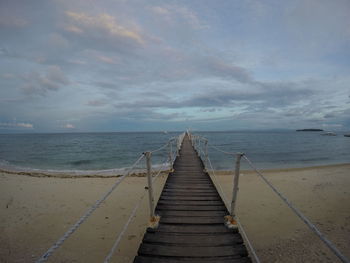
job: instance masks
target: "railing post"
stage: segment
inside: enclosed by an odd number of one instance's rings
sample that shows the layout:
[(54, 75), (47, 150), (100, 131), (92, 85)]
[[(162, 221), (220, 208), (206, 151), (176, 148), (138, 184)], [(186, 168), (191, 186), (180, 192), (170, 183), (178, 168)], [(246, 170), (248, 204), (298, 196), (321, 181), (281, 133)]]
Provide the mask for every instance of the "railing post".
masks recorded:
[(155, 217), (154, 210), (154, 205), (153, 188), (151, 171), (152, 167), (151, 160), (151, 152), (146, 152), (145, 154), (146, 158), (147, 170), (148, 191), (149, 199), (150, 212), (150, 216), (151, 220)]
[(148, 192), (149, 197), (150, 217), (149, 227), (154, 229), (158, 227), (159, 223), (160, 217), (155, 215), (154, 197), (153, 194), (153, 185), (151, 171), (152, 167), (151, 158), (152, 153), (150, 152), (146, 152), (145, 154), (146, 158), (147, 170)]
[(197, 146), (197, 153), (199, 157), (200, 155), (200, 144), (201, 140), (199, 136), (198, 135)]
[(208, 165), (208, 142), (209, 141), (205, 140), (205, 167), (209, 166)]
[(168, 156), (169, 160), (169, 170), (172, 170), (173, 167), (171, 166), (173, 166), (172, 161), (173, 157), (172, 156), (172, 141), (169, 141), (169, 158)]
[(244, 154), (242, 153), (238, 153), (236, 156), (235, 171), (233, 183), (233, 192), (231, 206), (231, 216), (234, 220), (235, 216), (235, 208), (237, 197), (237, 195), (239, 188), (238, 189), (240, 170), (240, 163), (241, 159)]
[(177, 143), (176, 147), (177, 145), (177, 150), (176, 154), (177, 158), (179, 156), (180, 146), (180, 136), (179, 135), (177, 139)]

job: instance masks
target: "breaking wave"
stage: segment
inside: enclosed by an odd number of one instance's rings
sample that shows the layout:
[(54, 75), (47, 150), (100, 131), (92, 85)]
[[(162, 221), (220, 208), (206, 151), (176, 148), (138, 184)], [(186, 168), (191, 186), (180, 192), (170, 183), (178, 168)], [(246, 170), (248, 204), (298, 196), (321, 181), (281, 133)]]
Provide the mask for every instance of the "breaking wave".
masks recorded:
[[(104, 178), (119, 177), (126, 174), (130, 171), (130, 167), (115, 168), (111, 169), (93, 170), (73, 170), (67, 169), (63, 170), (47, 169), (41, 169), (25, 167), (11, 165), (8, 161), (4, 160), (0, 160), (0, 172), (11, 174), (16, 174), (32, 176), (37, 177), (46, 177), (69, 178), (87, 178), (85, 177), (94, 178)], [(136, 167), (131, 171), (130, 176), (135, 176), (140, 177), (146, 175), (146, 169), (141, 167)], [(158, 172), (161, 168), (164, 172), (168, 171), (169, 163), (165, 163), (163, 164), (155, 164), (152, 168)]]

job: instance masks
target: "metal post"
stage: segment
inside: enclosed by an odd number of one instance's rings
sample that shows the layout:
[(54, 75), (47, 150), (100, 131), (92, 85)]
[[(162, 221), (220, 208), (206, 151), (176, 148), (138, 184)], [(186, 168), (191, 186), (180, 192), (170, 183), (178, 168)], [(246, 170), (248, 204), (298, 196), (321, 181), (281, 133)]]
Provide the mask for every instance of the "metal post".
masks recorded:
[(153, 220), (155, 216), (154, 211), (154, 205), (153, 188), (152, 182), (151, 167), (151, 157), (152, 153), (150, 152), (146, 152), (145, 154), (146, 158), (147, 170), (148, 190), (149, 200), (150, 211), (150, 215), (151, 221)]
[(240, 170), (240, 162), (241, 158), (244, 154), (242, 153), (238, 153), (236, 156), (235, 172), (234, 176), (233, 185), (233, 193), (231, 205), (231, 215), (234, 220), (235, 216), (235, 207), (237, 198), (237, 194), (239, 189), (238, 187)]

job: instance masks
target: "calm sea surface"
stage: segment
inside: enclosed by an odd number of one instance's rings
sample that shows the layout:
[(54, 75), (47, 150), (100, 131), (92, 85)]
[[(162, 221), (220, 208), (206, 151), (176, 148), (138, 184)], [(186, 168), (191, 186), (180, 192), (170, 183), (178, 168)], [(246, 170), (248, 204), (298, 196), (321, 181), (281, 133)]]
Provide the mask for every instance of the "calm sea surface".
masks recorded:
[[(181, 134), (176, 132), (162, 133), (141, 132), (139, 133), (89, 133), (55, 134), (22, 134), (0, 135), (0, 168), (8, 170), (31, 170), (35, 169), (46, 170), (84, 171), (93, 170), (122, 170), (131, 165), (144, 151), (156, 149), (165, 144), (169, 138)], [(244, 152), (254, 163), (259, 168), (286, 168), (333, 164), (350, 162), (350, 138), (344, 137), (341, 133), (337, 136), (323, 136), (318, 132), (296, 132), (292, 131), (274, 132), (257, 132), (248, 131), (244, 132), (195, 132), (209, 139), (209, 144), (214, 145), (225, 151), (234, 152)], [(232, 158), (209, 147), (209, 154), (215, 169), (230, 169), (234, 166)], [(165, 161), (166, 151), (160, 151), (152, 157), (153, 164), (159, 165)], [(144, 160), (138, 168), (143, 168)], [(243, 168), (248, 167), (243, 164)]]

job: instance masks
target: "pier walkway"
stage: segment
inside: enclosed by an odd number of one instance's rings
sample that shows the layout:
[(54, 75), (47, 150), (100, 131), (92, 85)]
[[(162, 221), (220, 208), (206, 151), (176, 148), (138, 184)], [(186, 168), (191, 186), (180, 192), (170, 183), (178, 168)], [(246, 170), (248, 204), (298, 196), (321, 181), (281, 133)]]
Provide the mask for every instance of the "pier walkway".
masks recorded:
[[(235, 208), (237, 199), (240, 171), (240, 164), (241, 158), (256, 174), (309, 228), (330, 250), (341, 262), (350, 263), (350, 261), (302, 212), (289, 201), (287, 197), (274, 186), (268, 178), (263, 175), (243, 152), (228, 152), (214, 145), (209, 144), (205, 137), (191, 134), (187, 132), (175, 137), (170, 138), (168, 142), (156, 150), (144, 152), (129, 168), (127, 172), (118, 178), (107, 192), (99, 199), (50, 247), (42, 255), (36, 262), (45, 263), (81, 225), (100, 207), (120, 184), (139, 167), (141, 161), (146, 159), (148, 186), (144, 188), (141, 197), (134, 207), (123, 227), (117, 234), (115, 241), (105, 259), (104, 263), (117, 262), (112, 259), (117, 253), (119, 244), (136, 214), (147, 192), (150, 210), (150, 226), (147, 230), (139, 247), (137, 255), (134, 259), (134, 263), (176, 263), (181, 262), (230, 263), (250, 262), (261, 263), (239, 220)], [(235, 162), (233, 174), (232, 197), (230, 205), (215, 174), (215, 170), (209, 157), (208, 147), (225, 155)], [(153, 183), (165, 169), (167, 165), (170, 172), (155, 208), (153, 193)], [(162, 167), (157, 171), (152, 169), (152, 156), (165, 156)]]
[(163, 262), (175, 263), (178, 262), (213, 262), (217, 263), (240, 262), (251, 262), (241, 236), (237, 229), (230, 229), (224, 225), (224, 216), (229, 214), (209, 175), (204, 170), (204, 166), (191, 143), (187, 134), (184, 138), (180, 152), (174, 163), (174, 172), (170, 173), (162, 192), (155, 210), (156, 215), (160, 216), (159, 226), (154, 229), (148, 227), (138, 251), (138, 255), (134, 258), (134, 263)]

